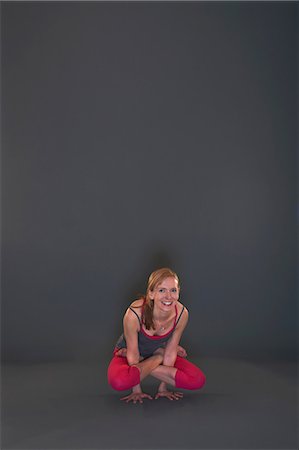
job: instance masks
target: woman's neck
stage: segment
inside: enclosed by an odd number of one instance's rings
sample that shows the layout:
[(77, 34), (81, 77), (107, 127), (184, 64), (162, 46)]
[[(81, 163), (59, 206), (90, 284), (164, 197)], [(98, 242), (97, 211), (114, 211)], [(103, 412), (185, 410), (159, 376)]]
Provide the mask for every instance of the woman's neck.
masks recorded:
[(173, 308), (169, 311), (163, 311), (155, 309), (155, 305), (154, 307), (153, 312), (153, 319), (158, 321), (161, 322), (165, 322), (170, 319), (174, 312), (175, 308)]

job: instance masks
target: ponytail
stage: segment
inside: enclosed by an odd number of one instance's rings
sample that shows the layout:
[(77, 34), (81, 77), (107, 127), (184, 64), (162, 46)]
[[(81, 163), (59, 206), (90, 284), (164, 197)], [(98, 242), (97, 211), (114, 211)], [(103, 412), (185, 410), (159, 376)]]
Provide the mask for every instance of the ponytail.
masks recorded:
[(143, 307), (142, 315), (141, 320), (142, 318), (142, 322), (147, 330), (152, 329), (150, 328), (155, 329), (155, 327), (153, 319), (153, 312), (154, 302), (146, 295), (138, 295), (138, 300), (143, 300), (143, 305), (138, 306), (133, 306), (134, 309)]
[(143, 322), (145, 326), (145, 328), (149, 330), (151, 328), (155, 330), (155, 327), (153, 319), (153, 310), (154, 304), (153, 300), (147, 299), (145, 298), (144, 308), (143, 313)]

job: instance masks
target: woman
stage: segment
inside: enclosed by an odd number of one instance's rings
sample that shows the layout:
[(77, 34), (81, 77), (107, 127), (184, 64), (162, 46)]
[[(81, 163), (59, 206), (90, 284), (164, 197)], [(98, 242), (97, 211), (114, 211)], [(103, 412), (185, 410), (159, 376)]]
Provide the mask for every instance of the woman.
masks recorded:
[(162, 268), (153, 272), (149, 277), (146, 295), (133, 302), (126, 311), (123, 320), (123, 333), (120, 337), (114, 350), (114, 356), (108, 367), (108, 381), (112, 388), (119, 390), (127, 390), (132, 388), (132, 393), (122, 398), (121, 400), (143, 403), (143, 398), (153, 399), (150, 395), (142, 392), (140, 382), (149, 375), (154, 377), (161, 381), (155, 399), (165, 397), (171, 400), (177, 400), (183, 397), (182, 393), (167, 390), (167, 385), (177, 388), (188, 389), (200, 389), (205, 383), (205, 376), (200, 369), (186, 359), (186, 352), (179, 344), (183, 332), (187, 324), (188, 318), (188, 310), (179, 300), (180, 285), (177, 274), (168, 268)]

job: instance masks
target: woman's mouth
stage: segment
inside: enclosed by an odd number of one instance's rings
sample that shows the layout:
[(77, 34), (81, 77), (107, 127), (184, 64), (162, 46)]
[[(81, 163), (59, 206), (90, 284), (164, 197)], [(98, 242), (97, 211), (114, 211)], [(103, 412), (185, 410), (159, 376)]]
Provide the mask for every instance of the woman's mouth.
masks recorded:
[(162, 304), (166, 306), (170, 306), (172, 303), (172, 301), (162, 301)]

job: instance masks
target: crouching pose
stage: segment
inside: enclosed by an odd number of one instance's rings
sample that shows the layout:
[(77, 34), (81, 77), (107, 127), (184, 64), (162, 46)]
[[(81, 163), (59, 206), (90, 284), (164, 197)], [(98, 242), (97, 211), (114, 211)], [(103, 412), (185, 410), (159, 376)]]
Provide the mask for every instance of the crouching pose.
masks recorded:
[(171, 400), (178, 400), (184, 395), (180, 392), (167, 390), (167, 385), (180, 389), (194, 390), (202, 388), (205, 383), (205, 376), (199, 368), (186, 359), (187, 354), (183, 348), (178, 345), (188, 320), (188, 310), (179, 300), (180, 289), (178, 275), (167, 267), (157, 270), (150, 275), (145, 296), (133, 302), (126, 311), (123, 320), (123, 333), (118, 340), (113, 353), (114, 355), (108, 367), (108, 381), (112, 388), (120, 391), (132, 389), (132, 393), (122, 398), (122, 400), (142, 403), (143, 398), (153, 399), (150, 395), (143, 392), (140, 384), (143, 379), (149, 375), (154, 377), (161, 381), (155, 398), (165, 397)]

